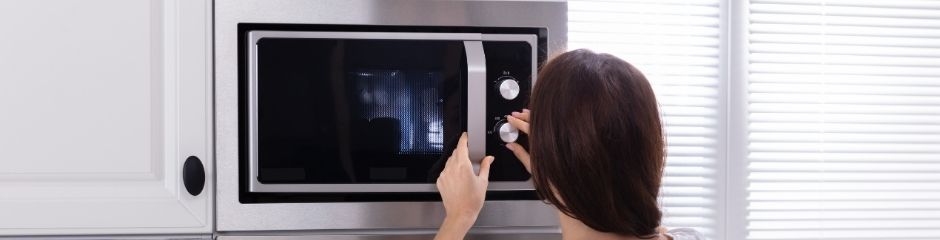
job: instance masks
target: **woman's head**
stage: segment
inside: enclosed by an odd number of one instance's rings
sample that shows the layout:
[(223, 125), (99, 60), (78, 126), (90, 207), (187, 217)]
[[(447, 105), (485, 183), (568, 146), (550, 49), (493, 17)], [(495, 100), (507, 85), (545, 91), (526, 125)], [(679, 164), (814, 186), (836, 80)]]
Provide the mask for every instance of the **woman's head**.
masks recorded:
[(533, 180), (540, 197), (554, 205), (561, 211), (598, 231), (637, 236), (653, 235), (660, 223), (661, 215), (657, 202), (664, 163), (664, 137), (657, 104), (651, 85), (641, 72), (625, 61), (608, 54), (597, 54), (587, 50), (576, 50), (559, 55), (543, 66), (530, 100), (531, 118), (531, 148)]

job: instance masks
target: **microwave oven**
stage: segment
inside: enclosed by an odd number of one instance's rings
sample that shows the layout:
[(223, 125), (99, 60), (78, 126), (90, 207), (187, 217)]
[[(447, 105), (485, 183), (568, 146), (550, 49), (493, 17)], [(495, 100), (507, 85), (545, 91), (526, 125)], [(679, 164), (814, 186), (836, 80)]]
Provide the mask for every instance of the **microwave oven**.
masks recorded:
[(491, 168), (489, 190), (492, 199), (535, 199), (528, 172), (504, 145), (509, 142), (526, 143), (526, 138), (506, 122), (506, 115), (525, 108), (532, 86), (537, 81), (537, 67), (546, 57), (546, 28), (316, 25), (254, 24), (244, 23), (239, 26), (242, 54), (239, 103), (241, 155), (245, 202), (284, 201), (265, 196), (291, 196), (291, 201), (434, 201), (439, 199), (434, 183), (462, 133), (467, 132), (470, 158), (476, 168), (485, 155), (497, 158)]
[(441, 1), (433, 0), (214, 0), (213, 40), (214, 69), (215, 153), (215, 226), (217, 239), (317, 239), (338, 239), (337, 236), (404, 237), (408, 239), (431, 239), (446, 214), (434, 181), (462, 132), (467, 132), (474, 162), (492, 154), (496, 159), (491, 168), (489, 192), (469, 239), (559, 239), (557, 210), (537, 198), (525, 169), (503, 145), (507, 140), (527, 145), (526, 136), (503, 124), (505, 114), (525, 108), (540, 65), (550, 56), (565, 50), (567, 38), (567, 2), (555, 0), (516, 1), (472, 0)]

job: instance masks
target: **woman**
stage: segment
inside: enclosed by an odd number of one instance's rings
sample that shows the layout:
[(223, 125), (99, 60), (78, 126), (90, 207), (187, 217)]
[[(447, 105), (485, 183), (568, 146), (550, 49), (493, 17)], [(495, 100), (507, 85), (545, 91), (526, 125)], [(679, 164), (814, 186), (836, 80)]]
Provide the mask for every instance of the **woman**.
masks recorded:
[[(587, 50), (576, 50), (559, 55), (544, 66), (530, 100), (531, 111), (513, 112), (508, 121), (522, 132), (530, 135), (530, 151), (515, 143), (506, 145), (532, 174), (532, 180), (539, 196), (558, 209), (563, 239), (704, 239), (701, 234), (689, 229), (679, 229), (666, 232), (659, 228), (662, 215), (657, 203), (665, 157), (665, 142), (657, 103), (651, 86), (641, 72), (626, 62), (608, 54), (596, 54)], [(462, 239), (475, 221), (483, 205), (488, 184), (489, 166), (495, 159), (490, 155), (482, 160), (479, 175), (474, 174), (467, 152), (466, 137), (464, 133), (437, 181), (447, 215), (437, 235), (437, 239)], [(576, 128), (570, 123), (578, 123)]]

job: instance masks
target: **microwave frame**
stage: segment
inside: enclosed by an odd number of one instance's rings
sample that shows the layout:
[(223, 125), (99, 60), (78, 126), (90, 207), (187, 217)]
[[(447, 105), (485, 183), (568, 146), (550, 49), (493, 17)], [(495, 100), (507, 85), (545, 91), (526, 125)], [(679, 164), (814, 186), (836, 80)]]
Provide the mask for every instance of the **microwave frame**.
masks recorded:
[[(343, 31), (288, 31), (254, 30), (247, 33), (248, 80), (247, 85), (248, 123), (248, 191), (254, 192), (299, 193), (354, 193), (363, 192), (374, 193), (407, 192), (438, 192), (434, 183), (281, 183), (262, 183), (258, 180), (259, 170), (258, 105), (258, 42), (265, 38), (288, 39), (331, 39), (354, 40), (402, 40), (425, 41), (459, 41), (464, 42), (467, 67), (467, 90), (466, 115), (469, 152), (475, 171), (478, 171), (480, 162), (485, 155), (488, 124), (485, 118), (486, 112), (487, 70), (485, 53), (482, 42), (527, 42), (530, 48), (531, 86), (537, 82), (538, 36), (534, 34), (497, 34), (430, 32), (365, 32)], [(531, 179), (524, 181), (495, 181), (489, 183), (488, 191), (533, 191)]]
[[(247, 168), (241, 160), (245, 150), (242, 144), (241, 85), (245, 61), (243, 42), (246, 38), (243, 30), (292, 30), (343, 31), (410, 31), (433, 32), (532, 33), (547, 37), (538, 39), (540, 64), (545, 61), (544, 57), (565, 51), (567, 44), (567, 3), (559, 0), (533, 1), (501, 1), (479, 0), (443, 1), (425, 0), (301, 0), (215, 0), (212, 31), (207, 37), (213, 37), (213, 78), (215, 171), (210, 172), (216, 183), (214, 204), (215, 212), (215, 236), (220, 239), (281, 237), (294, 238), (310, 238), (320, 236), (368, 236), (372, 238), (413, 236), (419, 234), (432, 238), (446, 214), (438, 193), (416, 193), (379, 196), (373, 193), (319, 194), (315, 196), (302, 193), (249, 193), (244, 178)], [(518, 239), (519, 234), (559, 234), (558, 211), (529, 193), (490, 192), (469, 236), (475, 239)], [(527, 239), (546, 239), (546, 235), (532, 235)], [(474, 234), (495, 234), (493, 238)], [(540, 33), (531, 28), (542, 28)]]
[[(238, 99), (238, 175), (238, 202), (242, 204), (301, 203), (357, 203), (380, 202), (440, 202), (441, 198), (434, 183), (422, 183), (407, 187), (424, 191), (404, 191), (397, 189), (390, 191), (371, 191), (331, 190), (312, 186), (302, 187), (321, 191), (306, 191), (302, 189), (284, 189), (298, 186), (274, 186), (287, 184), (269, 184), (252, 192), (252, 181), (258, 181), (251, 168), (251, 138), (247, 137), (252, 131), (249, 123), (252, 113), (250, 104), (246, 100), (251, 97), (249, 93), (251, 61), (250, 56), (251, 46), (258, 42), (250, 37), (252, 32), (351, 32), (366, 35), (378, 33), (458, 34), (462, 36), (480, 36), (481, 41), (524, 41), (518, 35), (530, 35), (535, 36), (534, 46), (531, 51), (535, 56), (532, 70), (536, 72), (547, 59), (549, 50), (548, 29), (544, 27), (494, 27), (472, 26), (425, 26), (379, 25), (311, 24), (241, 23), (237, 23)], [(486, 201), (530, 202), (540, 200), (531, 183), (531, 179), (524, 182), (504, 182), (510, 184), (499, 190), (487, 189)], [(338, 184), (329, 187), (350, 187), (356, 184)], [(375, 186), (388, 186), (390, 183), (370, 183)], [(496, 186), (500, 182), (491, 182), (490, 187)], [(529, 188), (517, 187), (523, 185)]]

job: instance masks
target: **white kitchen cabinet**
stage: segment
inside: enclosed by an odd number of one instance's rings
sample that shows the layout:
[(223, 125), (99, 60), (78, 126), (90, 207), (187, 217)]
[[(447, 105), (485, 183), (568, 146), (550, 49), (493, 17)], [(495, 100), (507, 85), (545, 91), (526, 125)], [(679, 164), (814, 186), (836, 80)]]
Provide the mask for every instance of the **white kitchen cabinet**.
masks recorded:
[[(207, 0), (4, 0), (0, 2), (0, 236), (45, 235), (207, 234), (211, 234), (213, 227), (213, 191), (211, 76), (211, 33), (212, 1)], [(187, 192), (182, 179), (183, 163), (190, 156), (198, 156), (205, 171), (205, 188), (195, 197)]]

